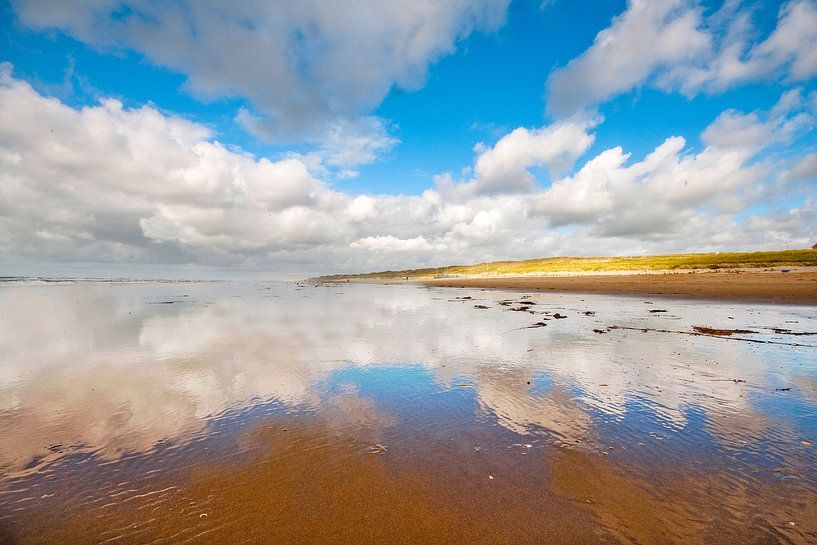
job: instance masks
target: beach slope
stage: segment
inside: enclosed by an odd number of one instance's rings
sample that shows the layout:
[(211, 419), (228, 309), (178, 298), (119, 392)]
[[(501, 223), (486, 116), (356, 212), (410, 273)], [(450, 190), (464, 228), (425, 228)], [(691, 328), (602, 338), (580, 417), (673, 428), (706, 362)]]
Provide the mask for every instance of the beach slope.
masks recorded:
[(789, 272), (750, 270), (699, 272), (681, 272), (626, 274), (605, 274), (601, 273), (557, 276), (516, 276), (422, 279), (420, 283), (432, 286), (511, 289), (530, 291), (549, 291), (673, 297), (760, 302), (764, 303), (817, 304), (817, 268), (809, 267), (790, 270)]

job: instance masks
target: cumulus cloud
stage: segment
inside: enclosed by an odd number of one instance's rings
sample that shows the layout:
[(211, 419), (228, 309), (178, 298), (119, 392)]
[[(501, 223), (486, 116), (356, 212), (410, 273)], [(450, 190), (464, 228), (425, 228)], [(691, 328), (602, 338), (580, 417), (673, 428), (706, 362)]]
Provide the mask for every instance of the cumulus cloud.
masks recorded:
[(722, 113), (701, 135), (706, 147), (698, 153), (687, 152), (685, 138), (678, 136), (668, 138), (643, 160), (628, 164), (630, 157), (621, 147), (606, 150), (590, 160), (574, 175), (557, 181), (547, 190), (539, 194), (532, 209), (548, 218), (552, 225), (589, 224), (601, 236), (667, 236), (678, 233), (683, 226), (701, 220), (701, 207), (732, 213), (744, 209), (759, 196), (770, 172), (769, 165), (755, 159), (762, 150), (779, 142), (788, 141), (813, 129), (817, 123), (817, 111), (810, 102), (803, 99), (799, 89), (785, 94), (771, 111), (745, 114), (732, 110)]
[(397, 0), (360, 0), (352, 2), (327, 2), (319, 0), (235, 2), (228, 7), (216, 0), (180, 0), (172, 3), (147, 0), (100, 0), (92, 1), (18, 0), (12, 3), (21, 23), (35, 29), (59, 29), (92, 46), (108, 50), (134, 49), (156, 64), (186, 74), (189, 91), (203, 98), (235, 96), (247, 99), (255, 111), (242, 110), (236, 119), (251, 132), (272, 140), (327, 142), (329, 161), (345, 166), (369, 161), (373, 153), (394, 143), (384, 137), (382, 121), (366, 117), (394, 86), (411, 90), (423, 85), (429, 64), (454, 50), (458, 41), (475, 31), (495, 29), (504, 21), (508, 0), (420, 0), (408, 3)]
[(531, 130), (521, 127), (502, 137), (493, 147), (477, 146), (478, 155), (474, 169), (474, 176), (471, 181), (463, 185), (462, 189), (478, 194), (490, 194), (529, 191), (535, 186), (535, 176), (528, 170), (534, 167), (547, 167), (553, 177), (561, 174), (573, 164), (593, 143), (595, 137), (587, 131), (597, 124), (599, 120), (570, 120)]
[(365, 237), (351, 243), (351, 248), (359, 248), (371, 251), (382, 252), (400, 252), (407, 251), (428, 250), (432, 248), (431, 244), (422, 236), (418, 236), (410, 239), (400, 239), (390, 235)]
[(548, 111), (561, 117), (592, 107), (616, 95), (646, 85), (670, 91), (679, 91), (689, 96), (702, 92), (716, 93), (736, 84), (782, 76), (791, 81), (803, 81), (815, 76), (817, 71), (817, 4), (812, 0), (794, 0), (781, 5), (775, 29), (766, 38), (756, 42), (757, 31), (752, 27), (751, 12), (735, 0), (725, 2), (721, 9), (707, 17), (698, 2), (691, 0), (630, 0), (626, 10), (612, 21), (609, 27), (601, 31), (587, 50), (550, 75), (548, 82)]
[[(50, 263), (55, 273), (72, 263), (89, 265), (87, 271), (98, 270), (101, 262), (125, 270), (135, 264), (215, 266), (228, 276), (238, 270), (288, 275), (428, 266), (437, 264), (564, 254), (615, 254), (697, 249), (756, 248), (786, 244), (805, 246), (817, 230), (817, 203), (806, 192), (786, 194), (787, 204), (800, 199), (801, 205), (775, 205), (775, 185), (810, 175), (814, 162), (808, 157), (775, 156), (775, 144), (799, 138), (815, 126), (815, 99), (789, 92), (769, 112), (725, 112), (703, 133), (704, 149), (692, 150), (682, 137), (669, 137), (644, 158), (636, 159), (619, 146), (600, 152), (567, 176), (563, 173), (591, 144), (593, 123), (571, 120), (535, 129), (515, 129), (492, 146), (477, 148), (473, 178), (458, 182), (438, 176), (435, 186), (418, 195), (354, 195), (334, 190), (300, 157), (260, 158), (220, 145), (207, 128), (149, 107), (127, 108), (113, 99), (80, 110), (38, 93), (28, 83), (14, 78), (7, 63), (0, 70), (0, 259), (5, 269), (34, 274)], [(761, 201), (769, 210), (736, 216)], [(547, 167), (553, 182), (537, 178), (536, 167)]]
[(774, 144), (787, 143), (813, 129), (817, 110), (816, 93), (812, 93), (810, 100), (805, 99), (801, 89), (794, 89), (783, 94), (777, 104), (767, 113), (753, 112), (746, 114), (733, 110), (728, 110), (720, 114), (714, 122), (703, 131), (702, 138), (703, 142), (710, 146), (722, 148), (743, 149), (752, 153)]
[[(146, 240), (179, 242), (189, 248), (200, 247), (216, 252), (265, 246), (272, 235), (282, 245), (333, 236), (333, 219), (313, 214), (295, 229), (289, 225), (301, 210), (312, 209), (329, 193), (324, 184), (312, 177), (305, 165), (294, 158), (274, 162), (231, 151), (213, 140), (205, 127), (164, 115), (149, 107), (128, 110), (115, 100), (105, 100), (98, 106), (75, 110), (36, 93), (28, 84), (12, 79), (5, 64), (0, 91), (0, 109), (3, 113), (0, 134), (3, 165), (3, 246), (28, 249), (28, 253), (61, 251), (64, 241), (80, 242), (79, 250), (123, 259), (143, 257)], [(71, 253), (78, 249), (65, 247), (64, 252)]]

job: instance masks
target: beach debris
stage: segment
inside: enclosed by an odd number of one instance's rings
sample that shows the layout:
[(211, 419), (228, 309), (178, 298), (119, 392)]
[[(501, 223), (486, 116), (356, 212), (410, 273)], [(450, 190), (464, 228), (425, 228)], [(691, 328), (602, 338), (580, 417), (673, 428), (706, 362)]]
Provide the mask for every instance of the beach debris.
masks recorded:
[(205, 518), (209, 515), (206, 513), (201, 513), (199, 516), (199, 518)]
[(493, 480), (495, 478), (491, 475), (488, 476), (489, 480)]
[(753, 334), (758, 333), (752, 330), (736, 329), (724, 329), (712, 328), (704, 326), (693, 326), (693, 330), (698, 333), (707, 335), (724, 336), (730, 336), (734, 334)]
[[(614, 325), (610, 325), (608, 329), (640, 331), (644, 333), (651, 332), (666, 333), (695, 336), (706, 336), (728, 340), (747, 342), (761, 344), (767, 344), (798, 347), (817, 348), (817, 345), (767, 340), (742, 337), (733, 337), (725, 335), (717, 335), (699, 331), (683, 331), (653, 328), (648, 328)], [(726, 330), (724, 331), (740, 332), (744, 332), (748, 330)], [(752, 330), (751, 333), (757, 333)]]
[(466, 383), (459, 383), (461, 384), (457, 384), (456, 386), (464, 388), (472, 388), (473, 386), (472, 384)]
[(806, 440), (802, 440), (801, 443), (805, 446), (809, 446), (811, 445), (810, 441)]
[(810, 336), (817, 335), (817, 332), (796, 332), (789, 329), (772, 327), (767, 329), (771, 329), (774, 333), (783, 335), (802, 336)]
[(513, 305), (517, 305), (518, 306), (509, 310), (522, 311), (530, 311), (527, 307), (532, 306), (537, 304), (532, 301), (522, 300), (520, 301), (504, 300), (497, 303), (503, 306), (509, 307)]
[(609, 332), (609, 330), (605, 329), (600, 329), (594, 328), (593, 331), (594, 332), (598, 334), (605, 334)]
[(582, 313), (586, 316), (595, 316), (595, 311), (591, 311), (587, 310), (589, 311), (585, 311)]
[(648, 311), (651, 313), (665, 313), (668, 311), (665, 309), (652, 309)]
[(563, 315), (557, 312), (558, 313), (553, 314), (553, 317), (556, 319), (563, 319), (568, 317), (565, 315)]
[(486, 310), (484, 309), (489, 309), (489, 307), (484, 305), (478, 304), (473, 306), (475, 307), (473, 308), (477, 309)]
[(474, 298), (470, 296), (461, 296), (459, 297), (455, 297), (455, 299), (464, 300), (471, 300)]
[(791, 390), (791, 387), (784, 387), (782, 388), (775, 388), (775, 392), (776, 391), (786, 392)]
[[(501, 334), (504, 335), (516, 331), (527, 329), (531, 329), (544, 327), (548, 325), (545, 321), (540, 321), (531, 325), (512, 329), (504, 332)], [(542, 320), (547, 320), (547, 318), (543, 318)], [(532, 351), (532, 348), (527, 351)]]
[(387, 452), (388, 448), (384, 445), (380, 444), (376, 444), (370, 447), (369, 446), (368, 451), (373, 454), (382, 454), (386, 452)]

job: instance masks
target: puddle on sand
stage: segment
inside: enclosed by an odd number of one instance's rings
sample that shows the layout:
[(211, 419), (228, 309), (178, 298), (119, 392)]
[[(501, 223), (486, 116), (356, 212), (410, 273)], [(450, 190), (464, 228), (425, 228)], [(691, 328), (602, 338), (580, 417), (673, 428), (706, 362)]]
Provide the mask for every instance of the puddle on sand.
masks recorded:
[[(648, 306), (641, 298), (432, 289), (408, 286), (296, 285), (282, 283), (78, 283), (0, 285), (0, 543), (588, 543), (809, 543), (817, 540), (817, 347), (815, 307), (748, 305), (666, 300)], [(699, 335), (702, 327), (720, 334)]]

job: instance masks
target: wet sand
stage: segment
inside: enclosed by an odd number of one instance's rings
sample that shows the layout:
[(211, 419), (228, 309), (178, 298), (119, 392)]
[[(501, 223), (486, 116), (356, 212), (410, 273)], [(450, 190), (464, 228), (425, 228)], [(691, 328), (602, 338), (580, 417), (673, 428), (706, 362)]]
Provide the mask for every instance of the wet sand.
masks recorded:
[[(795, 481), (761, 481), (745, 484), (714, 464), (704, 471), (691, 465), (673, 469), (669, 476), (625, 463), (626, 456), (601, 456), (571, 448), (554, 449), (537, 440), (528, 448), (522, 444), (502, 445), (489, 435), (470, 428), (470, 437), (479, 447), (430, 435), (414, 445), (393, 441), (388, 451), (374, 454), (363, 441), (339, 437), (335, 431), (313, 420), (271, 419), (242, 437), (242, 448), (251, 452), (241, 464), (191, 451), (193, 469), (182, 472), (170, 466), (150, 476), (125, 474), (96, 466), (84, 476), (81, 488), (36, 502), (14, 521), (19, 525), (36, 531), (36, 540), (23, 536), (17, 543), (63, 544), (118, 543), (358, 543), (363, 545), (476, 543), (553, 544), (676, 543), (682, 544), (809, 543), (817, 523), (817, 498), (806, 484)], [(107, 494), (93, 493), (100, 486)], [(100, 496), (107, 501), (87, 501)]]
[(547, 291), (671, 297), (681, 297), (712, 300), (802, 304), (817, 305), (817, 270), (800, 268), (787, 273), (744, 270), (733, 272), (728, 271), (648, 274), (589, 274), (568, 276), (430, 279), (421, 281), (426, 285), (452, 287), (511, 289), (531, 291)]
[(686, 299), (645, 300), (612, 296), (370, 285), (215, 284), (67, 284), (0, 287), (0, 544), (285, 543), (663, 544), (814, 543), (817, 538), (817, 439), (813, 418), (817, 411), (817, 317), (810, 306), (718, 303)]

